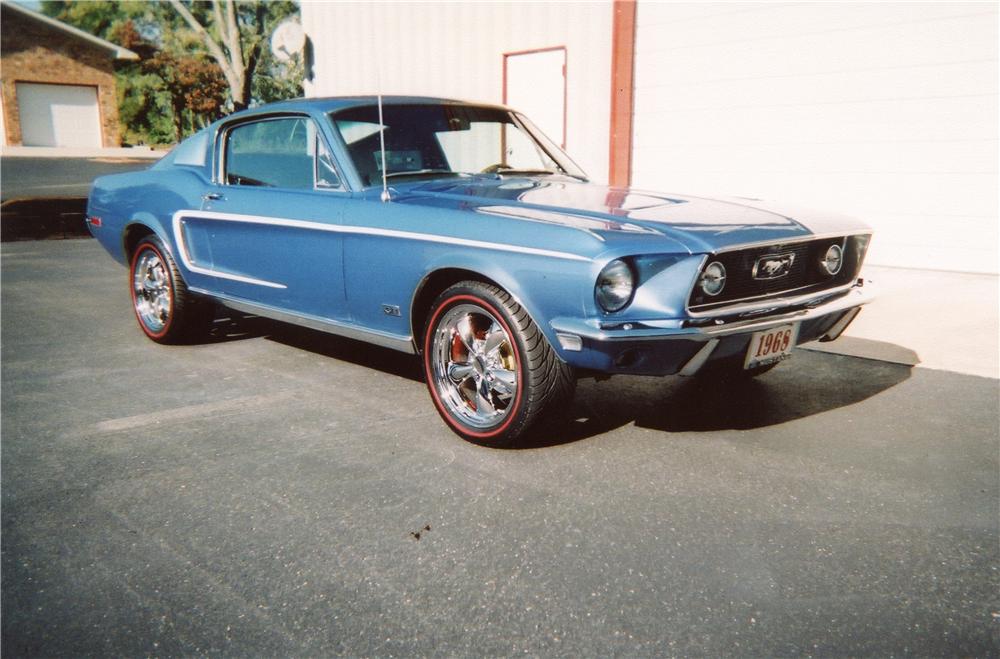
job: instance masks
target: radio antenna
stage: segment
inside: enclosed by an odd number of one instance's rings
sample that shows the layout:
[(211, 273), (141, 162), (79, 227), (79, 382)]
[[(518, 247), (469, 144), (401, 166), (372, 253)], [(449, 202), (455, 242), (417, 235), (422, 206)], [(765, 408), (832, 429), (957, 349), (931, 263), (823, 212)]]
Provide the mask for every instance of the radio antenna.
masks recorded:
[(381, 202), (389, 202), (391, 199), (387, 184), (386, 157), (384, 134), (385, 125), (383, 119), (383, 108), (381, 90), (381, 85), (379, 80), (378, 106), (379, 122), (380, 127), (379, 134), (380, 139), (381, 159), (382, 180), (383, 186), (381, 194)]

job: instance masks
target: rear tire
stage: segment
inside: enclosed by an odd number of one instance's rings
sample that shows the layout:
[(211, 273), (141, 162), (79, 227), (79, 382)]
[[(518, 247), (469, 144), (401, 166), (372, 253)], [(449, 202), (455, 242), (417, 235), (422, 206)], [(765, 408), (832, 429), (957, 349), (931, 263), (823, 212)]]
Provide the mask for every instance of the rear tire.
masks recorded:
[(495, 447), (511, 446), (529, 429), (561, 409), (565, 409), (575, 390), (575, 379), (571, 368), (560, 360), (544, 336), (525, 311), (509, 294), (495, 286), (475, 281), (465, 281), (448, 288), (433, 302), (423, 339), (423, 361), (427, 384), (433, 401), (440, 415), (455, 432), (469, 441)]
[(130, 290), (134, 311), (140, 327), (147, 337), (156, 342), (167, 344), (184, 343), (203, 336), (213, 318), (214, 307), (207, 301), (198, 298), (190, 292), (178, 268), (169, 251), (158, 237), (152, 235), (140, 240), (132, 256), (129, 272)]

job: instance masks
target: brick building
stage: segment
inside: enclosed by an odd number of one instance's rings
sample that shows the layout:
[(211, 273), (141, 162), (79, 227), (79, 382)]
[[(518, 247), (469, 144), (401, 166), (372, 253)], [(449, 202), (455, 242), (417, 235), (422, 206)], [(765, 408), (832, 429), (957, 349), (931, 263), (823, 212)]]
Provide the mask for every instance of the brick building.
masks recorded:
[(5, 145), (88, 147), (117, 147), (120, 143), (114, 68), (114, 61), (138, 59), (138, 55), (126, 49), (14, 3), (0, 2), (0, 88), (2, 92), (2, 111), (0, 115), (0, 131)]

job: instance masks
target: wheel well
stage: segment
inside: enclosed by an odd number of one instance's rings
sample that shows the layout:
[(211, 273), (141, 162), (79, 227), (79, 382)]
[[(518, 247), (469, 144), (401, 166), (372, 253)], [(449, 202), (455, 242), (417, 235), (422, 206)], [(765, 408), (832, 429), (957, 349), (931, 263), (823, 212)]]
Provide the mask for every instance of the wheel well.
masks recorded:
[(124, 255), (127, 261), (131, 260), (132, 255), (139, 242), (144, 238), (155, 233), (152, 229), (145, 225), (136, 223), (128, 226), (125, 230), (123, 237), (123, 245)]
[(418, 352), (422, 351), (422, 334), (430, 312), (430, 306), (433, 302), (444, 290), (461, 281), (476, 281), (504, 288), (491, 279), (473, 271), (454, 268), (449, 268), (436, 271), (427, 276), (418, 288), (411, 307), (411, 330), (413, 334)]

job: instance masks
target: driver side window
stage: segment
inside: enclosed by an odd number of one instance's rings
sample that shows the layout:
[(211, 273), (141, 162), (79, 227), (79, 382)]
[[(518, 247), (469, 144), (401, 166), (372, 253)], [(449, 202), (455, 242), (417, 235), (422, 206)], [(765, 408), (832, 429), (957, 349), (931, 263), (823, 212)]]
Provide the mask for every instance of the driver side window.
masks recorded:
[(227, 185), (282, 188), (303, 190), (340, 188), (341, 184), (331, 157), (317, 131), (314, 123), (308, 117), (279, 117), (241, 124), (229, 130), (226, 140), (224, 158), (224, 180)]

